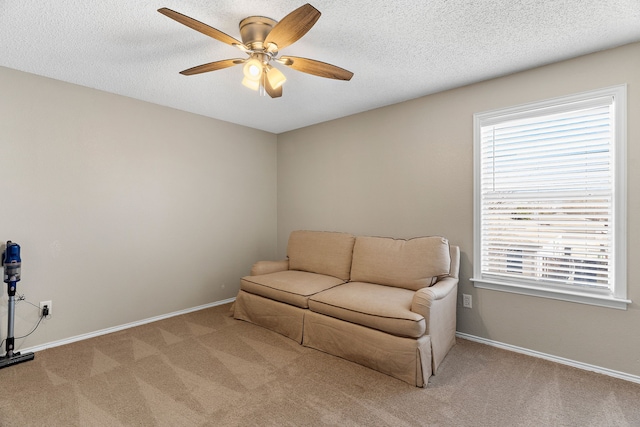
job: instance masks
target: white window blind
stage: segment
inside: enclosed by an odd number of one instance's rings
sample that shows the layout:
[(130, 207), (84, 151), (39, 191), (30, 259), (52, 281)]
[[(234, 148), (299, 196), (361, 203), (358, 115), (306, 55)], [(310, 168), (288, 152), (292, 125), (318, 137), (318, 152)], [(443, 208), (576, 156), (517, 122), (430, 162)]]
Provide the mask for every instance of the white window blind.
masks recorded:
[(616, 96), (606, 95), (558, 103), (487, 117), (477, 123), (476, 162), (476, 234), (478, 255), (475, 261), (475, 280), (612, 297), (616, 296), (617, 231), (616, 200)]

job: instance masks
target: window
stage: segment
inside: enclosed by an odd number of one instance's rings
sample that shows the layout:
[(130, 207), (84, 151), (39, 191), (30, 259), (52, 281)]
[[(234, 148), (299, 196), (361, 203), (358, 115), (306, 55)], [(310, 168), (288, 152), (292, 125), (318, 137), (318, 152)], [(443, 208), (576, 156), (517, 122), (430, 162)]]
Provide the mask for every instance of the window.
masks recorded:
[(614, 87), (511, 108), (474, 114), (474, 286), (478, 287), (624, 309), (630, 301), (626, 299), (626, 171), (626, 85)]

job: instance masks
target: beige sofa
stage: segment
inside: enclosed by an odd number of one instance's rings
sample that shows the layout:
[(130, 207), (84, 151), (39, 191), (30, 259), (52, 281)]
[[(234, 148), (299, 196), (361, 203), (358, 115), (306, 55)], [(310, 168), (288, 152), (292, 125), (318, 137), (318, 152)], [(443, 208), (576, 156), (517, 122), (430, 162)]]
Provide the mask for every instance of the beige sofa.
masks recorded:
[(260, 261), (253, 266), (250, 276), (243, 277), (233, 310), (235, 318), (254, 323), (282, 334), (302, 344), (358, 363), (420, 387), (425, 386), (455, 342), (457, 291), (459, 264), (459, 248), (441, 237), (422, 237), (407, 240), (362, 236), (334, 232), (294, 231), (289, 238), (286, 261)]

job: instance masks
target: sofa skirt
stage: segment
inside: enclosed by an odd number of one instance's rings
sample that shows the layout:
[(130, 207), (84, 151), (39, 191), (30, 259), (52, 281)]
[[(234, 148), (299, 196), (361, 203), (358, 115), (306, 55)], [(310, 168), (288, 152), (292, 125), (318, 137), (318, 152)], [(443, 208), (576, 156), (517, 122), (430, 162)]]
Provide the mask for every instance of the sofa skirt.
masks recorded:
[(426, 387), (432, 372), (431, 349), (431, 341), (429, 336), (423, 336), (418, 339), (394, 336), (378, 330), (368, 328), (310, 311), (305, 309), (304, 318), (304, 326), (303, 345), (337, 356), (373, 369), (419, 387)]
[(235, 319), (243, 320), (266, 328), (281, 334), (301, 344), (303, 335), (303, 322), (305, 314), (308, 310), (297, 307), (269, 299), (240, 290), (236, 298), (233, 315)]

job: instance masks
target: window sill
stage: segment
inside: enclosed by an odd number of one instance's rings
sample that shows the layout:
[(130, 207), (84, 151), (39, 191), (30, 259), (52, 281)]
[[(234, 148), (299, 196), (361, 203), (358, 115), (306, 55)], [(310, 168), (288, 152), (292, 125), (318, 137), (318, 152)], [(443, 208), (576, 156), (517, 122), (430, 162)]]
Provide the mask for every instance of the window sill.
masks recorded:
[(569, 291), (558, 289), (552, 289), (527, 285), (507, 283), (502, 283), (472, 278), (471, 280), (476, 288), (488, 289), (519, 294), (585, 304), (622, 310), (626, 310), (628, 304), (632, 303), (632, 300), (618, 298), (607, 295), (600, 295), (574, 291)]

